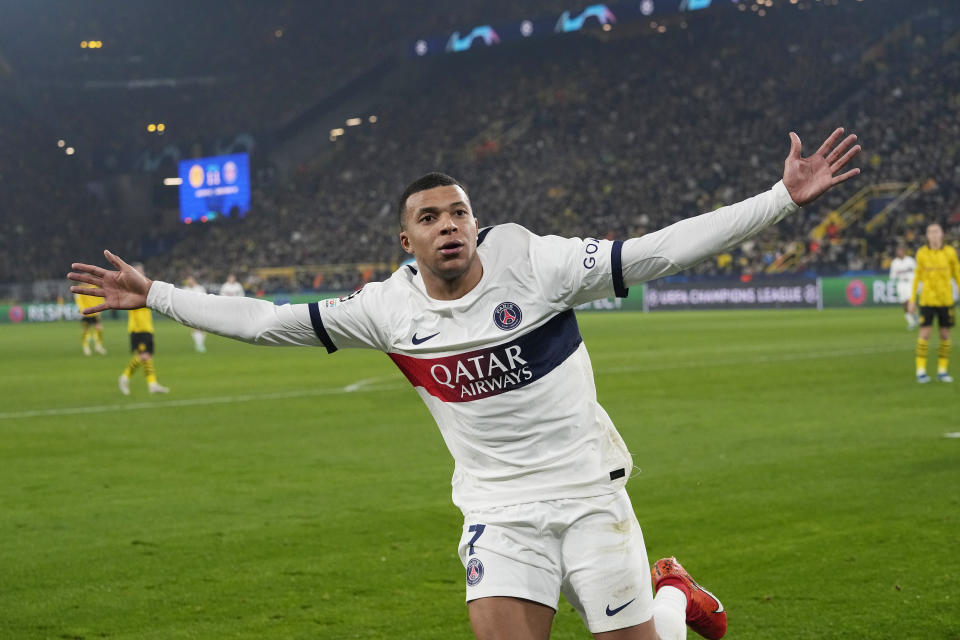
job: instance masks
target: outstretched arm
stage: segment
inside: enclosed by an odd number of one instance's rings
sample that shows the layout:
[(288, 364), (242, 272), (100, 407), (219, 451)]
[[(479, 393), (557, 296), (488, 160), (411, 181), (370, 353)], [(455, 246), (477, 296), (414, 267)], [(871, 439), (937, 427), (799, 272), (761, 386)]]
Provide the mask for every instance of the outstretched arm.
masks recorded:
[(104, 303), (82, 310), (87, 315), (110, 309), (134, 309), (147, 306), (183, 324), (202, 330), (251, 343), (273, 345), (321, 345), (320, 341), (313, 329), (307, 304), (275, 306), (272, 302), (250, 298), (226, 297), (196, 293), (179, 289), (168, 283), (151, 280), (111, 252), (105, 250), (104, 255), (118, 270), (113, 271), (94, 265), (74, 263), (68, 277), (71, 281), (90, 284), (94, 288), (75, 286), (71, 287), (71, 291), (104, 298)]
[(860, 170), (856, 168), (840, 173), (862, 147), (855, 145), (856, 135), (850, 135), (842, 140), (844, 129), (838, 128), (829, 136), (815, 153), (807, 158), (802, 158), (800, 138), (794, 133), (790, 133), (791, 148), (784, 165), (783, 179), (770, 190), (741, 202), (692, 218), (687, 219), (653, 233), (626, 241), (622, 247), (623, 277), (627, 286), (679, 272), (727, 249), (734, 247), (814, 200), (831, 188), (859, 174)]

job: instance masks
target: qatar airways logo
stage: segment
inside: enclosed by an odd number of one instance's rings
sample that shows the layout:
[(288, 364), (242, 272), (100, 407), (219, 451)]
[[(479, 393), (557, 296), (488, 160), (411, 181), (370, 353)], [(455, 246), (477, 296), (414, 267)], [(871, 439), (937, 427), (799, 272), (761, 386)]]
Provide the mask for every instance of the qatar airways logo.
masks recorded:
[[(569, 310), (556, 315), (539, 327), (508, 342), (482, 349), (438, 357), (413, 356), (392, 352), (387, 354), (414, 386), (445, 402), (468, 402), (515, 390), (539, 380), (559, 366), (576, 351), (582, 341), (573, 312)], [(449, 353), (450, 345), (443, 347)]]
[(506, 390), (533, 379), (533, 372), (527, 367), (528, 363), (521, 355), (522, 348), (518, 345), (512, 345), (499, 352), (495, 351), (463, 359), (457, 359), (455, 365), (442, 363), (433, 364), (430, 368), (430, 374), (437, 383), (449, 389), (457, 391), (461, 399), (474, 398), (478, 396)]

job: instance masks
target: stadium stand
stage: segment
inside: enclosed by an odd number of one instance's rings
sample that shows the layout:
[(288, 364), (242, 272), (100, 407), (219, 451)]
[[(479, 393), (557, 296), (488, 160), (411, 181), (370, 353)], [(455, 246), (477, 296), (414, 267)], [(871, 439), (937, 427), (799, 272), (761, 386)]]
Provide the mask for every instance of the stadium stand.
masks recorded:
[[(232, 269), (251, 277), (258, 269), (291, 265), (363, 264), (352, 270), (297, 269), (292, 277), (252, 282), (258, 289), (344, 289), (384, 275), (400, 261), (394, 198), (411, 178), (437, 168), (457, 176), (469, 185), (481, 225), (515, 220), (540, 233), (618, 237), (641, 234), (765, 189), (779, 178), (790, 129), (806, 141), (820, 138), (837, 122), (859, 133), (866, 151), (862, 166), (869, 185), (901, 185), (875, 194), (843, 189), (735, 250), (696, 267), (700, 277), (751, 275), (774, 271), (832, 273), (883, 269), (898, 241), (916, 247), (926, 221), (945, 222), (949, 239), (960, 236), (957, 133), (960, 128), (960, 7), (931, 0), (777, 4), (760, 17), (753, 4), (669, 19), (661, 31), (648, 25), (526, 42), (512, 47), (419, 59), (398, 59), (403, 41), (493, 17), (501, 21), (565, 9), (560, 3), (462, 2), (457, 14), (424, 0), (396, 5), (373, 22), (361, 20), (356, 7), (287, 2), (276, 7), (242, 2), (211, 42), (161, 11), (135, 24), (101, 15), (105, 42), (144, 41), (145, 48), (122, 45), (109, 63), (91, 65), (74, 51), (18, 66), (30, 44), (14, 40), (2, 49), (14, 72), (0, 79), (0, 121), (18, 125), (0, 128), (0, 181), (9, 186), (0, 247), (0, 283), (59, 277), (72, 257), (96, 260), (100, 246), (146, 260), (150, 272), (175, 282), (191, 271), (207, 282), (218, 282)], [(133, 152), (158, 151), (173, 141), (198, 156), (209, 140), (248, 131), (258, 141), (253, 211), (244, 219), (183, 227), (173, 211), (143, 195), (151, 180), (130, 172), (121, 158)], [(335, 112), (347, 104), (365, 104), (378, 123), (353, 128), (333, 142), (315, 126), (317, 111)], [(92, 79), (120, 83), (132, 77), (173, 78), (178, 82), (156, 89), (87, 88)], [(311, 158), (289, 163), (291, 141), (312, 146)], [(167, 136), (147, 135), (144, 122), (169, 122)], [(173, 43), (159, 41), (150, 29), (159, 24), (176, 36)], [(72, 159), (53, 143), (65, 137), (79, 149)], [(372, 69), (378, 70), (375, 83), (349, 84)], [(49, 36), (81, 40), (77, 26)], [(304, 28), (334, 17), (323, 29)], [(834, 224), (840, 210), (850, 215)]]

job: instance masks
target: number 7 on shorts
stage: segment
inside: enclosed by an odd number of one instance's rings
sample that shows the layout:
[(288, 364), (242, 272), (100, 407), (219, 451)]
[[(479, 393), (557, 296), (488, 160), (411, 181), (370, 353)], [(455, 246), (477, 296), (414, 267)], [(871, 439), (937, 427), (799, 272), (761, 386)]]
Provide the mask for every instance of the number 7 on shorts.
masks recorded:
[(485, 528), (484, 524), (469, 525), (468, 532), (474, 533), (473, 537), (472, 537), (468, 543), (469, 550), (467, 555), (470, 556), (475, 554), (474, 545), (479, 538), (483, 533)]

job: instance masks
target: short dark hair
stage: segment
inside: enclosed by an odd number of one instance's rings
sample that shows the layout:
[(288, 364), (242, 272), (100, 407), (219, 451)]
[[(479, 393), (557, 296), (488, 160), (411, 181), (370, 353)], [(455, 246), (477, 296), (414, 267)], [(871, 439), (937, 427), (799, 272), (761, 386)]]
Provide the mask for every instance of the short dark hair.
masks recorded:
[(431, 172), (422, 176), (407, 186), (399, 198), (398, 206), (399, 222), (402, 230), (405, 226), (405, 220), (406, 204), (409, 197), (418, 192), (427, 190), (443, 186), (459, 186), (466, 194), (466, 187), (456, 179), (448, 175), (438, 172)]

